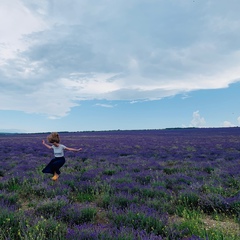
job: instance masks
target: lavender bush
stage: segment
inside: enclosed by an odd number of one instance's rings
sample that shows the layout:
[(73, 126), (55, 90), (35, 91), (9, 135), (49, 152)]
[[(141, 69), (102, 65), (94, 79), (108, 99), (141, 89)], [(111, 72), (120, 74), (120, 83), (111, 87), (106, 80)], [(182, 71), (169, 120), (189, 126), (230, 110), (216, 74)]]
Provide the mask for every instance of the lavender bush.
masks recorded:
[(215, 240), (224, 239), (240, 239), (240, 207), (240, 128), (217, 128), (215, 129), (182, 129), (123, 131), (60, 133), (62, 142), (69, 147), (82, 146), (83, 152), (66, 152), (66, 163), (62, 168), (59, 180), (54, 183), (49, 175), (43, 175), (42, 170), (52, 157), (52, 153), (41, 144), (42, 139), (46, 138), (47, 134), (0, 134), (0, 239), (12, 239), (16, 240), (29, 239), (117, 239), (121, 240), (164, 239), (211, 239)]

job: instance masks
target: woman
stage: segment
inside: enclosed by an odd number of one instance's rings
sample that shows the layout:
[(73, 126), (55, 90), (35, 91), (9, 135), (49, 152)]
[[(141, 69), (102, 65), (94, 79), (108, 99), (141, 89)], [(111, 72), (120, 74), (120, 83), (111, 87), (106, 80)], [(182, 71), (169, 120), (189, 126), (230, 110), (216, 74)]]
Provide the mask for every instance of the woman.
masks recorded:
[(56, 132), (52, 132), (47, 138), (49, 143), (53, 144), (51, 145), (46, 144), (44, 140), (42, 140), (43, 145), (47, 147), (49, 149), (53, 149), (54, 155), (54, 157), (50, 162), (42, 171), (44, 173), (49, 173), (53, 174), (52, 180), (56, 181), (59, 177), (60, 173), (60, 170), (59, 169), (63, 166), (65, 162), (64, 151), (65, 150), (76, 152), (83, 150), (81, 149), (83, 148), (78, 148), (78, 149), (66, 147), (65, 145), (60, 144), (60, 138), (58, 133)]

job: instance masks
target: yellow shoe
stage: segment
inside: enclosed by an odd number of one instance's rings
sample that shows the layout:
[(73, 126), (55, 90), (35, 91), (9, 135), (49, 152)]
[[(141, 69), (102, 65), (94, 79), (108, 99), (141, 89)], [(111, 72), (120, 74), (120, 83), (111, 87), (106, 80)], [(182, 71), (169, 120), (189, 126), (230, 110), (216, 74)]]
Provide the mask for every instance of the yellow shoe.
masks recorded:
[(57, 175), (56, 173), (52, 178), (52, 180), (56, 181), (59, 177), (58, 173)]

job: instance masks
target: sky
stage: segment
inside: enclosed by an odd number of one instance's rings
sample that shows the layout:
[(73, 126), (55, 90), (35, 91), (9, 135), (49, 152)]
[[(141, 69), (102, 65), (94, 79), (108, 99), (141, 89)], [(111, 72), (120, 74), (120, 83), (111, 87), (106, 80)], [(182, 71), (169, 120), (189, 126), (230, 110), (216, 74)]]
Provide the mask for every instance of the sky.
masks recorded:
[(96, 0), (43, 0), (39, 1), (27, 0), (0, 0), (0, 132), (23, 132), (82, 131), (156, 129), (183, 127), (229, 127), (240, 126), (240, 7), (239, 0)]

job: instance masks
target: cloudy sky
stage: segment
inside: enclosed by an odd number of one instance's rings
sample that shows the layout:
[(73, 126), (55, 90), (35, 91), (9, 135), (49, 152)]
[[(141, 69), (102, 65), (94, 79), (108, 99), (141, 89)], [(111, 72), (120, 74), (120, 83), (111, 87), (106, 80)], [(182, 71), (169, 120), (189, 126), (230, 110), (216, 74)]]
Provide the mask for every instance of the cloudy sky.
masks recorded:
[(74, 131), (128, 129), (158, 129), (172, 127), (217, 127), (240, 126), (240, 4), (238, 0), (82, 0), (0, 0), (0, 131), (42, 132), (49, 131)]

